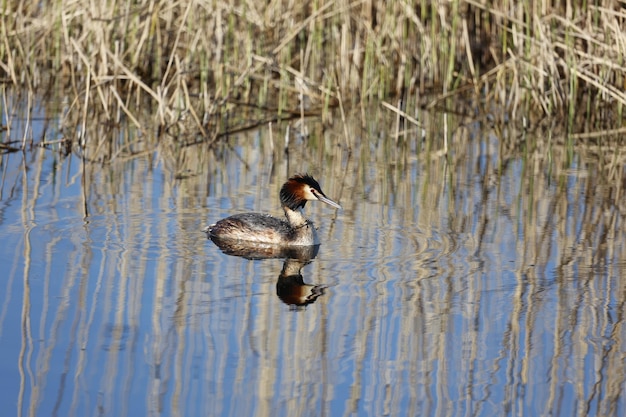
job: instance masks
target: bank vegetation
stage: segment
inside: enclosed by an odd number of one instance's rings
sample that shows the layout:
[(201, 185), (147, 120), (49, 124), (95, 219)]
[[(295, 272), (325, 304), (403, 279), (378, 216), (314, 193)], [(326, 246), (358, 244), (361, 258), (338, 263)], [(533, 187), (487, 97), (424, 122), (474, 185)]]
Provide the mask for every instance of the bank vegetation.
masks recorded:
[[(382, 104), (412, 124), (419, 124), (420, 109), (431, 109), (485, 117), (493, 123), (515, 123), (528, 127), (548, 119), (581, 138), (593, 137), (595, 132), (621, 133), (626, 81), (624, 60), (626, 45), (626, 3), (619, 1), (477, 0), (419, 1), (333, 0), (299, 1), (169, 0), (103, 1), (79, 0), (22, 0), (1, 2), (0, 68), (4, 130), (9, 130), (19, 104), (30, 110), (39, 100), (59, 110), (60, 140), (70, 150), (91, 140), (100, 140), (125, 123), (147, 136), (168, 134), (185, 143), (216, 141), (228, 134), (274, 121), (314, 116), (330, 123), (333, 114), (343, 118), (348, 110), (358, 110), (364, 120), (370, 107)], [(88, 131), (96, 123), (100, 129)]]

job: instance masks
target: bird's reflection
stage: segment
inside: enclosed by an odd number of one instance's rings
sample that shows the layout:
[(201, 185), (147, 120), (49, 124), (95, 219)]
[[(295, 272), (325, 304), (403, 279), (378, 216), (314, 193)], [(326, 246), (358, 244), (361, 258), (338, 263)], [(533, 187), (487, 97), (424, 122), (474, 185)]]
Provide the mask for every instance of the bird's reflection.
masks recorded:
[(283, 258), (284, 263), (276, 284), (276, 291), (278, 298), (293, 310), (300, 310), (313, 303), (323, 294), (326, 286), (306, 284), (301, 273), (302, 268), (309, 263), (318, 255), (319, 245), (305, 246), (280, 247), (273, 245), (268, 245), (237, 241), (220, 239), (213, 237), (209, 237), (220, 249), (224, 254), (255, 260)]
[(305, 283), (301, 274), (301, 268), (311, 261), (304, 261), (297, 259), (292, 259), (286, 258), (276, 284), (277, 296), (293, 310), (301, 309), (315, 302), (319, 296), (323, 295), (326, 287), (321, 285), (313, 285)]

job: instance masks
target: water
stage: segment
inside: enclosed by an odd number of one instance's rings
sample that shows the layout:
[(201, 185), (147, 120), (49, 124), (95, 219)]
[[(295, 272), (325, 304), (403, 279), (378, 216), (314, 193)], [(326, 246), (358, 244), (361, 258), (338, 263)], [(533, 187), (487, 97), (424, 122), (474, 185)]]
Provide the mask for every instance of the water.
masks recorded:
[[(395, 130), (376, 117), (364, 131), (353, 127), (352, 154), (346, 153), (341, 125), (323, 131), (313, 120), (309, 139), (293, 139), (288, 156), (268, 146), (268, 128), (229, 139), (229, 144), (216, 150), (198, 146), (175, 151), (163, 144), (153, 152), (103, 165), (83, 162), (74, 154), (65, 159), (49, 149), (2, 155), (0, 200), (0, 399), (5, 415), (27, 416), (144, 415), (276, 416), (493, 415), (617, 416), (626, 414), (624, 308), (626, 300), (624, 226), (624, 165), (609, 166), (581, 148), (570, 154), (557, 145), (508, 151), (498, 135), (476, 123), (451, 140), (450, 160), (425, 149), (420, 137), (409, 137), (404, 146), (383, 132)], [(251, 259), (224, 254), (200, 230), (210, 222), (240, 211), (258, 210), (279, 214), (278, 190), (288, 175), (301, 171), (314, 173), (326, 194), (345, 208), (339, 212), (324, 204), (307, 204), (307, 213), (317, 224), (323, 244), (311, 260)], [(315, 293), (306, 306), (294, 305), (289, 292), (299, 290)], [(284, 267), (292, 277), (281, 276)]]

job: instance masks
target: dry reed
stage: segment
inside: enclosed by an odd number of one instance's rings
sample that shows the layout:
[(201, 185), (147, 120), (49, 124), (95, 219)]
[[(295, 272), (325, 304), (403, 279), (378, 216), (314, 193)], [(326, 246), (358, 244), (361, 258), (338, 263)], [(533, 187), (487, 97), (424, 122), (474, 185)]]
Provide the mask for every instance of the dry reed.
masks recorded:
[[(487, 3), (470, 0), (415, 2), (403, 1), (347, 0), (302, 2), (288, 1), (259, 2), (182, 0), (174, 1), (151, 0), (94, 2), (85, 0), (44, 2), (26, 0), (3, 3), (1, 12), (0, 71), (5, 83), (19, 88), (30, 96), (53, 90), (68, 104), (59, 128), (65, 132), (63, 139), (84, 148), (85, 141), (115, 141), (116, 134), (95, 137), (87, 134), (87, 125), (96, 121), (113, 131), (128, 122), (145, 135), (171, 133), (184, 144), (216, 140), (222, 135), (277, 120), (316, 115), (327, 121), (330, 107), (361, 106), (363, 118), (367, 106), (385, 99), (398, 104), (398, 114), (414, 115), (421, 108), (449, 107), (450, 99), (467, 104), (458, 111), (490, 113), (498, 121), (557, 117), (566, 122), (571, 132), (582, 133), (591, 124), (613, 129), (621, 125), (621, 109), (626, 102), (624, 56), (626, 45), (626, 11), (616, 2), (605, 0), (594, 3), (502, 0)], [(99, 143), (97, 147), (125, 148), (133, 144)]]

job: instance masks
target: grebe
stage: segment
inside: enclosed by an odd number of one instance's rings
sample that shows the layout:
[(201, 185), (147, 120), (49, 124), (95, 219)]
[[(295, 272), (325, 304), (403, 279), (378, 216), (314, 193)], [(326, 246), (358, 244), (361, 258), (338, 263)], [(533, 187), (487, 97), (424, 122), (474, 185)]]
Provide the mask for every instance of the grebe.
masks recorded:
[(297, 246), (318, 245), (319, 241), (313, 223), (305, 218), (302, 211), (307, 201), (319, 200), (336, 208), (341, 209), (339, 204), (326, 197), (317, 181), (311, 176), (307, 174), (299, 174), (291, 177), (282, 187), (280, 191), (280, 201), (286, 217), (286, 221), (266, 214), (256, 213), (246, 213), (234, 215), (221, 220), (209, 226), (205, 230), (212, 240), (231, 240), (287, 246)]

